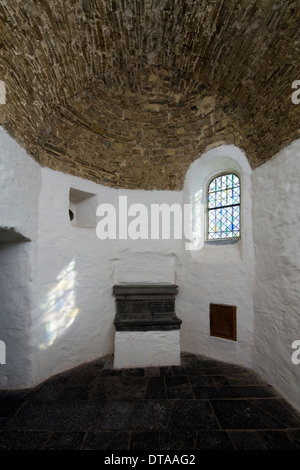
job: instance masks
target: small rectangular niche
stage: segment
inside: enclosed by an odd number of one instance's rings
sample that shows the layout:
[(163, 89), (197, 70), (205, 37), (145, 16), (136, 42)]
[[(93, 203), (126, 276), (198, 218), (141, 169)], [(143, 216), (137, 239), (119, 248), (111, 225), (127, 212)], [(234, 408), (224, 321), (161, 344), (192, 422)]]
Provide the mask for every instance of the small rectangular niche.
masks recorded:
[(221, 304), (210, 304), (210, 335), (230, 340), (236, 341), (237, 336), (236, 329), (236, 306), (233, 306)]
[(79, 190), (74, 188), (70, 188), (69, 195), (69, 218), (72, 226), (90, 228), (96, 227), (97, 221), (96, 217), (97, 203), (97, 199), (96, 194), (91, 193)]

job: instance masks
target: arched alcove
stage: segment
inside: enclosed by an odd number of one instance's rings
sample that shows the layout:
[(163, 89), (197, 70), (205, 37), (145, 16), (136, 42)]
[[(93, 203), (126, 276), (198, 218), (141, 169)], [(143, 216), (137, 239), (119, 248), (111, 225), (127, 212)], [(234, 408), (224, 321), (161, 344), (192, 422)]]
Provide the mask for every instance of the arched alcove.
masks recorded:
[[(185, 202), (192, 205), (192, 215), (191, 226), (194, 238), (193, 243), (190, 248), (190, 254), (194, 260), (221, 263), (227, 261), (229, 262), (238, 261), (244, 256), (253, 256), (252, 239), (252, 204), (251, 175), (252, 171), (245, 154), (242, 150), (233, 145), (220, 145), (206, 152), (191, 165), (186, 175), (183, 193)], [(206, 197), (208, 184), (213, 178), (223, 172), (233, 172), (239, 176), (241, 184), (241, 238), (238, 244), (234, 243), (220, 246), (205, 243), (206, 241), (206, 214), (207, 206)]]
[[(193, 239), (187, 249), (186, 243), (182, 243), (181, 262), (177, 275), (177, 281), (181, 287), (178, 297), (178, 313), (182, 320), (182, 349), (187, 351), (207, 354), (213, 357), (247, 365), (252, 365), (253, 341), (253, 292), (254, 258), (252, 223), (252, 212), (251, 169), (245, 154), (241, 149), (232, 145), (221, 145), (204, 153), (190, 167), (186, 175), (183, 196), (184, 203), (192, 205), (190, 224), (193, 230)], [(208, 184), (214, 176), (221, 172), (233, 172), (239, 176), (242, 190), (241, 203), (242, 231), (240, 240), (236, 243), (214, 244), (205, 241), (205, 231), (206, 192)], [(223, 304), (235, 307), (236, 311), (237, 340), (233, 342), (222, 338), (213, 337), (210, 333), (210, 304)]]

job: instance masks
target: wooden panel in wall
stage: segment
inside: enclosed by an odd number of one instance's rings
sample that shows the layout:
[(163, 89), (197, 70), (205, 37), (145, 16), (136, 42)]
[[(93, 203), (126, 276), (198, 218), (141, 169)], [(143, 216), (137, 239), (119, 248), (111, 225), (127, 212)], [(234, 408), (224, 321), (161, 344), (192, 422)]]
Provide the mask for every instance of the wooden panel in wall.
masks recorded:
[(236, 341), (237, 334), (236, 329), (236, 306), (225, 305), (221, 304), (210, 304), (210, 335), (218, 337)]

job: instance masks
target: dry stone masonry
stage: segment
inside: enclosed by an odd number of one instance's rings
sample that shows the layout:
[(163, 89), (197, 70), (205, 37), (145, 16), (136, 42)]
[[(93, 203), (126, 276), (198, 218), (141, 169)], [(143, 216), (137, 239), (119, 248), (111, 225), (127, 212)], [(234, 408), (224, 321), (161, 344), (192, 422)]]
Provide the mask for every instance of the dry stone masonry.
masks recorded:
[(288, 143), (300, 136), (300, 107), (291, 103), (292, 82), (300, 78), (300, 6), (298, 1), (230, 0), (61, 0), (37, 1), (0, 0), (0, 79), (6, 82), (7, 102), (1, 106), (0, 119), (4, 127), (41, 165), (115, 187), (153, 189), (181, 189), (188, 166), (205, 151), (221, 144), (235, 144), (245, 151), (253, 168), (258, 167)]

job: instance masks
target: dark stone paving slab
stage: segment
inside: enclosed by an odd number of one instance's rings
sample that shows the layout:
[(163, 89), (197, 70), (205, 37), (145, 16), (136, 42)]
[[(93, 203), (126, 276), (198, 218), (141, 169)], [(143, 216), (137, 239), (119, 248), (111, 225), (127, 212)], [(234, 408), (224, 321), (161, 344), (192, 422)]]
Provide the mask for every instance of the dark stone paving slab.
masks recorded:
[(8, 417), (4, 418), (6, 417), (2, 418), (0, 418), (0, 431), (4, 428), (7, 423), (9, 418)]
[(194, 395), (191, 386), (187, 384), (182, 384), (184, 385), (180, 385), (171, 387), (167, 387), (167, 394), (168, 398), (185, 399), (190, 399), (194, 398)]
[(209, 400), (177, 400), (175, 404), (170, 425), (170, 428), (180, 430), (218, 429), (220, 427), (217, 420), (212, 407)]
[(159, 433), (151, 432), (132, 432), (131, 435), (130, 445), (130, 449), (135, 450), (148, 450), (159, 449), (160, 445), (159, 444)]
[(220, 398), (254, 398), (273, 397), (277, 395), (270, 387), (260, 386), (248, 386), (219, 386), (211, 387), (213, 386), (201, 387), (193, 387), (193, 391), (197, 399), (202, 399), (207, 398), (211, 399)]
[(300, 449), (300, 429), (296, 430), (289, 430), (287, 431), (287, 435), (288, 437), (291, 441), (296, 447), (298, 449)]
[(286, 425), (272, 417), (272, 416), (255, 406), (250, 402), (246, 400), (211, 400), (211, 404), (214, 410), (222, 429), (282, 429), (286, 428)]
[(100, 400), (104, 399), (111, 400), (116, 400), (129, 399), (133, 400), (138, 399), (143, 399), (145, 395), (147, 388), (149, 379), (147, 377), (131, 376), (130, 377), (126, 376), (101, 376), (91, 394), (91, 398)]
[(266, 446), (267, 450), (294, 450), (298, 448), (289, 438), (287, 433), (283, 431), (277, 430), (269, 430), (259, 431), (258, 429), (257, 433)]
[(43, 450), (75, 450), (80, 449), (83, 443), (85, 436), (85, 432), (54, 432), (43, 446)]
[(0, 440), (0, 450), (40, 450), (48, 438), (49, 434), (48, 432), (32, 431), (8, 431), (2, 433)]
[(103, 369), (101, 376), (121, 376), (123, 373), (123, 371), (119, 369), (113, 370), (115, 369), (105, 369), (104, 371)]
[(197, 433), (196, 431), (176, 431), (172, 431), (160, 432), (160, 450), (173, 450), (175, 451), (179, 449), (182, 450), (191, 450), (195, 449), (196, 445), (196, 441)]
[(120, 401), (116, 400), (107, 402), (103, 415), (100, 426), (101, 429), (136, 430), (157, 430), (166, 429), (168, 424), (172, 409), (172, 404), (165, 400)]
[(27, 402), (19, 411), (8, 423), (5, 429), (11, 429), (50, 430), (84, 430), (95, 429), (97, 425), (103, 410), (104, 402), (75, 401), (71, 401)]
[(82, 371), (77, 373), (75, 371), (70, 378), (67, 383), (68, 386), (93, 386), (97, 380), (99, 376), (99, 372), (94, 370), (93, 371), (87, 370), (86, 372)]
[(252, 404), (266, 413), (267, 413), (282, 423), (289, 428), (295, 428), (299, 427), (299, 415), (292, 412), (292, 410), (286, 403), (283, 399), (279, 398), (269, 398), (271, 399), (247, 400)]
[(169, 398), (186, 399), (190, 399), (194, 398), (194, 394), (192, 388), (190, 384), (187, 376), (179, 375), (165, 377), (166, 386), (167, 390), (167, 397)]
[(12, 391), (6, 394), (3, 394), (2, 398), (0, 401), (0, 417), (9, 417), (13, 416), (23, 403), (27, 400), (32, 396), (32, 392), (27, 390), (22, 390), (18, 391)]
[(165, 382), (167, 387), (172, 387), (184, 385), (189, 384), (189, 381), (187, 376), (183, 375), (176, 375), (174, 376), (169, 376), (165, 377)]
[(264, 381), (259, 377), (253, 373), (228, 373), (227, 371), (226, 376), (227, 385), (262, 385), (266, 386), (267, 385), (265, 381)]
[(198, 355), (183, 354), (181, 366), (150, 367), (113, 370), (113, 357), (108, 356), (55, 376), (31, 390), (0, 391), (0, 450), (122, 450), (126, 451), (229, 450), (300, 450), (300, 417), (298, 412), (290, 405), (271, 387), (252, 371), (242, 367), (228, 364)]
[(144, 376), (145, 374), (144, 368), (128, 368), (123, 371), (123, 375), (126, 376)]
[(256, 430), (244, 431), (229, 431), (228, 432), (236, 450), (266, 450), (267, 448), (264, 442), (259, 435)]
[(79, 400), (88, 400), (91, 396), (93, 391), (90, 387), (86, 386), (85, 387), (81, 386), (66, 386), (59, 394), (57, 399), (65, 401), (70, 401), (70, 400), (74, 401)]
[(189, 381), (192, 386), (199, 387), (210, 387), (215, 386), (230, 385), (230, 383), (226, 377), (221, 375), (217, 375), (213, 376), (191, 376), (189, 377)]
[(46, 401), (57, 400), (60, 394), (64, 388), (68, 380), (68, 379), (58, 377), (58, 378), (45, 382), (39, 387), (36, 390), (33, 394), (31, 398), (33, 400), (42, 401)]
[(198, 432), (196, 446), (196, 450), (234, 450), (234, 446), (230, 438), (229, 434), (225, 431), (214, 431), (210, 430), (208, 431), (204, 431)]
[(129, 448), (129, 444), (130, 432), (115, 432), (99, 431), (97, 432), (89, 432), (83, 446), (83, 450), (126, 450)]
[(150, 377), (148, 380), (147, 391), (146, 389), (145, 398), (148, 399), (165, 399), (167, 398), (165, 382), (164, 377)]

